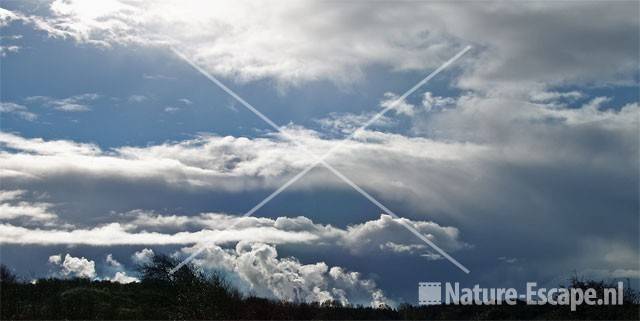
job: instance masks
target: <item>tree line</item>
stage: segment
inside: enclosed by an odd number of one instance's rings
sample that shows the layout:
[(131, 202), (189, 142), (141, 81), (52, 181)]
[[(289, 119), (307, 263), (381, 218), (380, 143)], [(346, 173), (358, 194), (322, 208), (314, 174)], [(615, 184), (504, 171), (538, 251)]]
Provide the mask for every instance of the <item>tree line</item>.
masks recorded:
[[(407, 320), (516, 319), (570, 319), (635, 320), (640, 319), (639, 297), (637, 292), (627, 288), (624, 294), (624, 304), (620, 306), (581, 306), (576, 312), (571, 312), (568, 306), (529, 306), (520, 301), (517, 305), (483, 306), (443, 305), (437, 306), (416, 306), (409, 304), (402, 304), (396, 308), (387, 307), (343, 306), (338, 301), (316, 302), (312, 303), (279, 301), (249, 296), (243, 296), (217, 273), (206, 273), (192, 265), (185, 265), (173, 274), (168, 273), (178, 262), (167, 255), (155, 255), (150, 262), (139, 267), (140, 282), (126, 284), (85, 279), (40, 279), (33, 283), (20, 280), (5, 265), (0, 265), (0, 320), (70, 319), (103, 320), (203, 320), (223, 319), (232, 320)], [(614, 286), (605, 282), (574, 278), (571, 282), (571, 287), (594, 288), (601, 294), (601, 289)]]

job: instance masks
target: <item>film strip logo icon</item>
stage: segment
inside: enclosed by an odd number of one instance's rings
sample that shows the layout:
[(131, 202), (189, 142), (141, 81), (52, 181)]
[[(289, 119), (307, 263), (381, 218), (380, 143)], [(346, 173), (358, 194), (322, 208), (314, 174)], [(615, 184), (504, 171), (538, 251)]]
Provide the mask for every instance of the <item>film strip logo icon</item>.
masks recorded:
[(442, 286), (441, 282), (420, 282), (418, 289), (419, 305), (440, 305), (442, 302)]

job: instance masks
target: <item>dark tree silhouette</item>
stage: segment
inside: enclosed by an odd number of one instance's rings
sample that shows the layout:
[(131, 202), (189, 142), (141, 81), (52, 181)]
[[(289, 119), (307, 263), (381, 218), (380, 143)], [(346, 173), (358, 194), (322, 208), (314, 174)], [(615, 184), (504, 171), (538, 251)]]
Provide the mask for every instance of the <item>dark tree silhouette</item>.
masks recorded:
[[(466, 306), (450, 305), (418, 307), (405, 303), (394, 309), (387, 306), (376, 308), (357, 306), (344, 306), (335, 300), (319, 303), (290, 302), (276, 301), (251, 296), (244, 297), (230, 287), (218, 273), (206, 273), (189, 263), (173, 274), (168, 273), (178, 262), (169, 256), (157, 255), (150, 262), (138, 268), (141, 282), (126, 284), (113, 283), (109, 281), (93, 281), (86, 279), (41, 279), (33, 284), (20, 281), (6, 266), (0, 266), (0, 320), (17, 319), (29, 320), (42, 319), (101, 319), (124, 320), (138, 319), (155, 320), (202, 320), (206, 319), (267, 320), (402, 320), (492, 319), (626, 319), (637, 320), (639, 316), (638, 293), (628, 289), (624, 296), (624, 306), (582, 306), (574, 313), (566, 306), (536, 306), (526, 305), (522, 302), (514, 306)], [(592, 287), (598, 289), (615, 286), (609, 283), (574, 278), (571, 282), (572, 287)]]
[(17, 280), (17, 278), (6, 265), (2, 264), (0, 264), (0, 282), (7, 283), (15, 283)]

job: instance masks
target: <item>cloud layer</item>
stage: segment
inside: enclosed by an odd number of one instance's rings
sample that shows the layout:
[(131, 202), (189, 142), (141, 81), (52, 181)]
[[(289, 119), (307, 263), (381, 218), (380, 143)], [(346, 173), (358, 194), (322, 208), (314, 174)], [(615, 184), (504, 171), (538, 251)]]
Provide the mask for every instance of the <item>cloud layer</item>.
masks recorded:
[[(617, 83), (634, 80), (632, 71), (638, 62), (637, 54), (639, 21), (637, 2), (564, 2), (560, 3), (527, 1), (519, 3), (481, 2), (446, 3), (442, 2), (377, 3), (308, 1), (293, 4), (274, 1), (236, 1), (232, 4), (193, 0), (178, 3), (171, 1), (104, 1), (97, 5), (91, 1), (75, 0), (57, 0), (50, 3), (50, 16), (42, 17), (4, 11), (2, 18), (4, 24), (14, 20), (21, 20), (58, 37), (72, 38), (79, 42), (105, 46), (116, 44), (152, 46), (171, 45), (186, 53), (215, 74), (243, 80), (269, 78), (288, 84), (321, 79), (329, 79), (341, 83), (354, 81), (363, 76), (367, 67), (381, 65), (396, 70), (423, 70), (436, 67), (465, 45), (475, 45), (475, 55), (464, 65), (465, 72), (459, 83), (464, 87), (485, 90), (500, 88), (517, 89), (576, 83)], [(609, 13), (605, 18), (601, 14), (605, 9)]]
[[(559, 93), (537, 98), (545, 103), (467, 94), (454, 99), (426, 94), (421, 105), (406, 104), (411, 110), (411, 130), (424, 137), (412, 137), (370, 130), (362, 132), (328, 160), (365, 189), (382, 196), (381, 201), (401, 204), (399, 212), (419, 216), (429, 215), (430, 220), (412, 220), (411, 224), (434, 237), (434, 242), (448, 250), (464, 249), (467, 243), (497, 251), (495, 257), (519, 257), (517, 248), (539, 237), (539, 230), (530, 226), (544, 228), (546, 239), (539, 242), (541, 248), (526, 254), (533, 260), (567, 270), (562, 264), (600, 270), (635, 269), (637, 223), (638, 104), (632, 103), (615, 107), (606, 97), (581, 97), (569, 105), (563, 100), (578, 96)], [(73, 196), (76, 203), (87, 202), (80, 215), (72, 215), (67, 211), (50, 212), (48, 219), (78, 225), (62, 227), (25, 227), (6, 222), (1, 225), (4, 242), (32, 244), (192, 244), (203, 238), (210, 238), (221, 244), (243, 240), (276, 244), (330, 244), (363, 252), (400, 253), (430, 256), (428, 252), (417, 251), (420, 244), (387, 216), (343, 229), (315, 223), (304, 217), (269, 219), (247, 218), (232, 231), (223, 231), (238, 218), (219, 214), (183, 215), (157, 214), (141, 207), (138, 196), (141, 191), (170, 195), (174, 200), (187, 199), (194, 193), (240, 193), (274, 189), (313, 161), (298, 147), (277, 135), (269, 134), (261, 138), (201, 135), (190, 140), (139, 147), (122, 147), (106, 150), (92, 144), (61, 140), (31, 139), (3, 132), (0, 136), (3, 182), (8, 194), (7, 208), (16, 206), (17, 190), (48, 192), (51, 204)], [(318, 156), (337, 142), (309, 129), (290, 126), (288, 131)], [(301, 191), (320, 188), (345, 189), (341, 182), (319, 171), (312, 172), (291, 189)], [(21, 205), (44, 209), (44, 201), (26, 198)], [(112, 203), (124, 208), (125, 216), (106, 215)], [(344, 123), (338, 115), (323, 121), (328, 127), (333, 122)], [(631, 255), (603, 256), (615, 248)], [(97, 209), (95, 199), (104, 201), (108, 210)], [(39, 217), (25, 209), (22, 216)], [(116, 190), (133, 192), (110, 194), (115, 185)], [(409, 239), (394, 239), (398, 235), (406, 235)], [(527, 262), (519, 259), (513, 266)], [(351, 122), (352, 115), (344, 115)]]
[[(532, 100), (490, 97), (471, 93), (455, 98), (425, 94), (421, 105), (406, 103), (412, 132), (422, 137), (413, 137), (370, 130), (361, 132), (328, 160), (365, 189), (381, 196), (382, 201), (401, 205), (401, 213), (412, 213), (418, 217), (424, 215), (447, 224), (424, 223), (424, 229), (449, 249), (464, 247), (456, 234), (461, 230), (467, 243), (477, 245), (483, 233), (493, 234), (497, 243), (536, 239), (537, 232), (521, 222), (544, 227), (548, 240), (543, 246), (552, 246), (559, 260), (577, 260), (567, 264), (601, 268), (638, 268), (624, 260), (583, 259), (587, 241), (595, 244), (605, 253), (611, 245), (634, 250), (635, 225), (627, 223), (637, 221), (638, 114), (640, 110), (636, 102), (617, 107), (607, 98), (560, 92), (539, 96)], [(8, 191), (22, 190), (45, 192), (55, 201), (73, 197), (76, 203), (88, 202), (79, 214), (72, 215), (67, 211), (56, 212), (58, 219), (81, 227), (36, 229), (7, 224), (2, 225), (7, 242), (48, 243), (113, 244), (119, 240), (127, 244), (189, 244), (202, 237), (211, 237), (221, 242), (248, 240), (273, 243), (312, 243), (329, 238), (355, 248), (348, 238), (358, 236), (359, 229), (338, 229), (297, 218), (276, 220), (241, 229), (235, 233), (206, 231), (219, 227), (207, 225), (207, 216), (152, 215), (150, 222), (197, 229), (185, 230), (131, 230), (130, 222), (104, 215), (117, 203), (119, 213), (144, 208), (136, 196), (145, 191), (187, 200), (195, 193), (240, 193), (274, 189), (314, 161), (294, 144), (273, 133), (260, 138), (202, 135), (189, 140), (139, 147), (127, 146), (106, 150), (92, 144), (61, 140), (41, 140), (2, 132), (0, 136), (3, 184)], [(319, 156), (337, 142), (309, 129), (292, 126), (286, 130)], [(321, 171), (313, 171), (291, 189), (301, 191), (319, 188), (346, 189), (341, 182)], [(412, 241), (381, 238), (374, 246), (378, 251), (410, 253)], [(350, 114), (335, 114), (321, 122), (327, 127), (357, 120)], [(385, 226), (392, 229), (393, 221), (383, 215), (379, 220), (363, 223), (360, 228)], [(43, 201), (24, 199), (35, 207), (43, 208)], [(515, 253), (505, 252), (495, 256), (515, 257)], [(136, 224), (148, 224), (140, 215)], [(444, 225), (458, 229), (452, 235)], [(221, 222), (232, 218), (219, 215)], [(15, 200), (3, 206), (16, 206)], [(563, 239), (562, 246), (551, 245)], [(103, 201), (105, 209), (97, 208)]]
[[(197, 216), (170, 216), (152, 215), (136, 211), (133, 218), (125, 223), (113, 223), (88, 229), (68, 228), (33, 229), (7, 224), (0, 224), (0, 243), (5, 244), (38, 245), (79, 245), (102, 246), (127, 245), (190, 245), (208, 242), (215, 244), (229, 244), (243, 241), (276, 244), (301, 244), (309, 247), (338, 248), (353, 255), (360, 256), (385, 250), (397, 253), (407, 252), (396, 249), (404, 247), (419, 250), (420, 253), (432, 254), (429, 249), (405, 230), (400, 221), (413, 227), (447, 251), (457, 251), (471, 246), (460, 240), (459, 230), (452, 227), (444, 227), (432, 222), (415, 222), (405, 219), (394, 219), (387, 215), (381, 215), (379, 219), (353, 225), (345, 229), (315, 223), (306, 217), (280, 217), (276, 219), (244, 217), (208, 213)], [(138, 253), (134, 255), (136, 261), (143, 262), (151, 253)], [(116, 267), (116, 262), (108, 257), (107, 262)], [(395, 248), (389, 248), (387, 244), (395, 244)]]

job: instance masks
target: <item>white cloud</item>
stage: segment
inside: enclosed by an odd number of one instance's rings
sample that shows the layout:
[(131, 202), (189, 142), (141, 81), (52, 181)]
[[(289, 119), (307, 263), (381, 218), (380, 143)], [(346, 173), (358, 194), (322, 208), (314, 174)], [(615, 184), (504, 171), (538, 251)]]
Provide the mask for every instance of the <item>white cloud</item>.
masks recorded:
[(109, 279), (110, 281), (119, 283), (123, 284), (127, 284), (141, 281), (138, 278), (130, 276), (125, 272), (120, 272), (120, 271), (115, 273), (114, 277)]
[[(191, 263), (207, 271), (221, 272), (226, 281), (244, 294), (282, 300), (292, 300), (308, 302), (322, 302), (335, 299), (343, 304), (363, 304), (377, 307), (383, 304), (393, 304), (377, 286), (375, 281), (364, 277), (361, 273), (348, 270), (339, 266), (329, 266), (323, 262), (305, 264), (293, 257), (279, 257), (275, 246), (262, 243), (240, 241), (232, 248), (227, 249), (214, 245), (209, 247)], [(58, 254), (49, 256), (49, 263), (60, 268), (54, 275), (58, 277), (82, 277), (107, 280), (124, 284), (141, 281), (136, 277), (129, 275), (121, 264), (115, 265), (109, 261), (114, 259), (110, 253), (106, 258), (111, 272), (115, 271), (112, 277), (97, 277), (94, 261), (84, 258), (79, 258), (66, 254), (63, 261), (62, 255)], [(138, 264), (150, 263), (154, 254), (153, 250), (146, 248), (133, 254), (134, 262)], [(196, 246), (182, 248), (173, 255), (186, 256), (195, 251)]]
[(517, 258), (514, 258), (502, 256), (500, 257), (498, 257), (498, 261), (500, 261), (509, 264), (513, 264), (517, 262), (518, 262)]
[(48, 262), (59, 269), (52, 274), (57, 277), (64, 277), (62, 278), (73, 277), (95, 279), (101, 279), (124, 284), (135, 282), (139, 282), (138, 278), (128, 275), (123, 266), (113, 258), (112, 254), (108, 254), (106, 261), (108, 270), (115, 271), (114, 277), (99, 278), (96, 272), (96, 268), (95, 261), (82, 257), (74, 257), (69, 254), (66, 254), (63, 261), (61, 254), (59, 254), (49, 256)]
[[(332, 133), (343, 134), (350, 134), (354, 131), (368, 122), (375, 116), (375, 113), (371, 112), (369, 113), (354, 114), (352, 113), (331, 113), (326, 117), (315, 120), (316, 123), (320, 125), (325, 132), (328, 131)], [(389, 117), (383, 115), (368, 127), (386, 128), (391, 127), (396, 123)]]
[(95, 145), (61, 140), (53, 141), (46, 141), (39, 138), (27, 139), (13, 134), (0, 132), (0, 146), (1, 146), (22, 151), (26, 153), (33, 153), (39, 155), (44, 155), (53, 156), (57, 155), (80, 156), (98, 155), (102, 152), (99, 147)]
[[(331, 8), (319, 3), (284, 4), (277, 2), (266, 3), (242, 1), (222, 6), (204, 1), (191, 1), (178, 5), (168, 1), (126, 3), (112, 0), (109, 5), (95, 6), (83, 1), (54, 1), (50, 7), (54, 17), (48, 20), (51, 26), (65, 26), (64, 30), (76, 40), (101, 44), (117, 42), (124, 43), (153, 44), (173, 42), (218, 74), (233, 76), (246, 80), (267, 77), (273, 77), (288, 82), (329, 77), (333, 79), (347, 81), (359, 76), (361, 67), (369, 64), (393, 62), (394, 67), (413, 68), (434, 64), (428, 58), (438, 57), (447, 49), (438, 44), (425, 45), (424, 38), (438, 40), (437, 36), (422, 32), (421, 28), (413, 28), (408, 32), (399, 26), (394, 26), (395, 21), (380, 21), (377, 17), (357, 15), (356, 11), (362, 9), (359, 5), (350, 5), (347, 11), (343, 6)], [(346, 25), (355, 22), (362, 25), (361, 31), (347, 30)], [(316, 19), (291, 19), (313, 13)], [(330, 33), (329, 26), (338, 29)], [(318, 46), (320, 38), (325, 46)], [(414, 39), (420, 39), (420, 43), (413, 43)], [(215, 39), (215, 43), (204, 39)], [(347, 41), (355, 42), (347, 46)]]
[(83, 257), (73, 257), (69, 254), (66, 254), (63, 261), (60, 255), (53, 255), (49, 257), (49, 263), (50, 263), (60, 268), (61, 269), (57, 272), (60, 276), (67, 277), (92, 278), (91, 279), (96, 277), (95, 262), (87, 259)]
[(106, 265), (105, 269), (111, 273), (115, 273), (113, 277), (106, 277), (103, 279), (123, 284), (126, 284), (134, 282), (139, 282), (140, 280), (136, 277), (128, 275), (123, 265), (115, 259), (111, 253), (109, 253), (105, 260)]
[(22, 190), (0, 190), (0, 202), (12, 201), (13, 200), (19, 199), (20, 196), (26, 193), (26, 191)]
[(431, 92), (425, 92), (423, 96), (422, 103), (423, 107), (427, 112), (436, 109), (442, 109), (446, 107), (454, 105), (456, 103), (456, 99), (449, 97), (434, 96)]
[(388, 215), (381, 215), (379, 219), (365, 222), (361, 224), (357, 224), (349, 227), (344, 239), (345, 246), (350, 249), (353, 253), (357, 253), (361, 251), (370, 252), (374, 249), (385, 249), (385, 246), (390, 242), (397, 245), (416, 248), (413, 244), (421, 242), (415, 238), (412, 234), (405, 230), (404, 224), (409, 225), (418, 231), (439, 246), (448, 251), (455, 251), (470, 246), (459, 240), (459, 230), (454, 227), (443, 227), (433, 222), (422, 221), (416, 222), (403, 218), (399, 219), (395, 219)]
[(16, 53), (20, 51), (21, 47), (17, 45), (10, 45), (8, 46), (0, 46), (0, 55), (1, 57), (5, 57), (9, 54), (12, 53)]
[(413, 104), (406, 102), (406, 100), (398, 101), (399, 96), (391, 92), (384, 93), (384, 98), (380, 103), (381, 108), (391, 108), (396, 114), (414, 117), (418, 114), (432, 111), (433, 110), (441, 110), (448, 107), (455, 107), (456, 99), (449, 97), (434, 96), (431, 92), (428, 91), (423, 94), (421, 105), (417, 106)]
[(205, 239), (215, 242), (229, 242), (244, 239), (256, 241), (267, 241), (275, 243), (285, 243), (290, 242), (307, 243), (317, 237), (304, 233), (292, 233), (279, 231), (275, 229), (249, 229), (241, 231), (225, 231), (219, 232), (208, 230), (204, 230), (196, 232), (181, 232), (173, 234), (169, 234), (154, 232), (129, 232), (120, 223), (112, 223), (106, 225), (85, 229), (64, 230), (60, 229), (30, 229), (9, 224), (0, 224), (0, 230), (3, 234), (0, 238), (0, 243), (9, 244), (37, 244), (41, 245), (70, 244), (102, 246), (135, 244), (152, 245), (185, 244), (193, 244)]
[(0, 220), (11, 220), (21, 218), (26, 218), (27, 220), (41, 222), (50, 222), (57, 219), (57, 215), (50, 211), (52, 204), (41, 202), (36, 202), (24, 201), (20, 199), (27, 193), (23, 190), (0, 190)]
[[(231, 276), (230, 280), (233, 285), (245, 293), (252, 293), (259, 296), (282, 300), (312, 302), (323, 302), (329, 300), (337, 300), (344, 304), (369, 304), (376, 307), (383, 303), (387, 304), (391, 303), (373, 280), (364, 278), (360, 273), (348, 271), (339, 266), (329, 267), (324, 261), (310, 264), (303, 264), (294, 258), (279, 258), (275, 247), (267, 244), (244, 242), (238, 242), (234, 250), (226, 250), (216, 246), (208, 248), (192, 262), (197, 265), (206, 269), (226, 272)], [(195, 248), (185, 248), (181, 250), (184, 256), (193, 252)]]
[(129, 96), (128, 101), (128, 102), (133, 103), (140, 103), (145, 101), (149, 99), (147, 96), (143, 95), (135, 94), (137, 95), (133, 95)]
[(60, 265), (62, 261), (62, 259), (61, 255), (57, 254), (58, 255), (51, 255), (48, 260), (49, 263), (56, 265)]
[(640, 279), (640, 269), (588, 269), (580, 272), (583, 276), (595, 279), (629, 279), (629, 278), (634, 279)]
[(16, 35), (4, 35), (0, 36), (0, 39), (5, 40), (18, 40), (23, 38), (23, 35), (19, 34), (14, 34)]
[(176, 78), (174, 77), (158, 74), (143, 74), (142, 78), (144, 79), (151, 80), (176, 80)]
[(633, 2), (521, 2), (514, 5), (500, 2), (470, 2), (338, 3), (322, 1), (307, 1), (293, 4), (274, 1), (237, 1), (232, 4), (193, 0), (176, 3), (172, 1), (106, 1), (96, 6), (92, 1), (74, 0), (56, 0), (51, 3), (51, 16), (46, 18), (5, 11), (2, 21), (22, 20), (57, 37), (69, 37), (81, 42), (107, 46), (114, 44), (160, 45), (173, 44), (213, 73), (242, 80), (273, 78), (282, 83), (297, 83), (310, 80), (329, 79), (339, 82), (349, 82), (360, 78), (367, 66), (382, 65), (397, 70), (423, 70), (435, 67), (447, 59), (458, 49), (469, 44), (475, 45), (474, 53), (459, 63), (466, 69), (459, 83), (463, 87), (487, 90), (521, 89), (576, 82), (618, 83), (631, 80), (638, 61), (638, 4)]
[(122, 266), (122, 264), (116, 260), (114, 259), (112, 254), (108, 254), (105, 260), (108, 266), (115, 268), (121, 268)]
[[(0, 102), (0, 113), (14, 114), (21, 118), (22, 118), (28, 121), (33, 121), (37, 119), (37, 115), (33, 112), (29, 112), (26, 106), (10, 102)], [(0, 54), (4, 54), (1, 48), (0, 49)]]
[[(23, 38), (23, 36), (19, 34), (11, 35), (5, 35), (3, 32), (3, 35), (0, 35), (0, 52), (0, 57), (5, 57), (11, 54), (16, 53), (22, 50), (22, 45), (14, 42)], [(0, 28), (6, 25), (12, 18), (7, 15), (6, 10), (0, 8), (0, 10), (4, 10), (0, 14)], [(5, 106), (1, 106), (6, 103), (0, 102), (0, 112), (4, 112), (3, 109), (6, 108), (12, 109), (17, 107), (23, 109), (24, 106)], [(32, 119), (27, 119), (29, 117), (29, 113), (20, 115), (22, 117), (28, 120), (34, 120)]]
[(137, 251), (132, 254), (132, 258), (133, 262), (140, 265), (144, 265), (152, 262), (151, 261), (151, 260), (154, 255), (154, 253), (152, 249), (144, 248), (143, 250)]
[(417, 250), (421, 250), (425, 249), (426, 246), (423, 244), (410, 244), (406, 245), (404, 244), (400, 244), (393, 242), (390, 241), (380, 245), (380, 249), (385, 251), (389, 251), (397, 253), (412, 253)]
[[(280, 217), (276, 219), (232, 216), (228, 215), (207, 213), (192, 217), (148, 215), (144, 214), (126, 223), (112, 223), (88, 229), (32, 229), (6, 224), (0, 224), (0, 244), (29, 244), (52, 245), (56, 244), (104, 246), (142, 244), (146, 245), (195, 244), (205, 240), (214, 244), (227, 244), (242, 241), (261, 242), (273, 244), (303, 244), (310, 247), (317, 246), (335, 246), (359, 256), (384, 250), (382, 245), (390, 242), (401, 245), (420, 242), (410, 233), (406, 231), (400, 222), (410, 225), (447, 251), (456, 251), (470, 246), (460, 240), (459, 231), (453, 227), (446, 227), (430, 222), (395, 219), (387, 215), (381, 215), (379, 219), (352, 225), (344, 229), (327, 225), (318, 224), (305, 217)], [(144, 264), (153, 253), (149, 248), (133, 254), (134, 261), (139, 264)], [(107, 256), (107, 263), (112, 267), (120, 263)], [(177, 229), (197, 230), (171, 233), (163, 231)]]
[(49, 221), (54, 219), (57, 217), (56, 214), (50, 212), (49, 209), (51, 205), (47, 203), (38, 203), (20, 202), (11, 204), (5, 203), (0, 204), (0, 220), (8, 220), (23, 217), (38, 221)]
[(406, 102), (405, 100), (397, 101), (400, 97), (395, 94), (387, 91), (384, 95), (384, 99), (380, 103), (380, 107), (385, 108), (392, 108), (392, 110), (398, 114), (401, 114), (409, 116), (413, 116), (415, 112), (415, 106)]
[(19, 19), (19, 18), (16, 14), (11, 11), (7, 10), (3, 8), (0, 8), (0, 27), (3, 27), (9, 24), (11, 21)]
[(90, 103), (100, 98), (100, 95), (93, 93), (86, 93), (64, 98), (55, 98), (44, 96), (30, 96), (24, 100), (30, 103), (40, 103), (47, 107), (53, 108), (60, 111), (69, 112), (85, 112), (90, 110)]
[[(278, 137), (250, 139), (230, 137), (204, 136), (192, 140), (146, 147), (124, 147), (105, 152), (93, 144), (80, 144), (65, 140), (45, 141), (38, 139), (26, 139), (9, 133), (0, 133), (0, 144), (21, 151), (17, 153), (0, 152), (4, 170), (10, 174), (12, 179), (22, 181), (27, 177), (36, 177), (47, 180), (62, 176), (69, 178), (75, 176), (82, 177), (85, 182), (104, 179), (129, 181), (133, 176), (143, 180), (154, 179), (168, 186), (227, 190), (231, 191), (241, 189), (265, 187), (278, 187), (289, 173), (297, 172), (314, 161), (300, 148)], [(424, 138), (409, 138), (397, 135), (374, 132), (362, 132), (357, 137), (358, 141), (348, 143), (328, 160), (340, 163), (339, 167), (357, 164), (376, 155), (385, 155), (399, 159), (452, 160), (483, 151), (480, 147), (467, 144), (441, 143)], [(319, 156), (337, 142), (319, 138), (315, 132), (292, 128), (289, 132)], [(329, 182), (334, 185), (336, 181), (323, 175), (307, 182)]]
[(180, 102), (185, 105), (192, 105), (193, 103), (192, 101), (186, 98), (182, 98), (178, 100)]
[(544, 91), (540, 92), (533, 92), (530, 96), (531, 100), (537, 102), (551, 102), (559, 100), (563, 100), (574, 101), (584, 98), (585, 94), (579, 91), (558, 92), (556, 91)]

